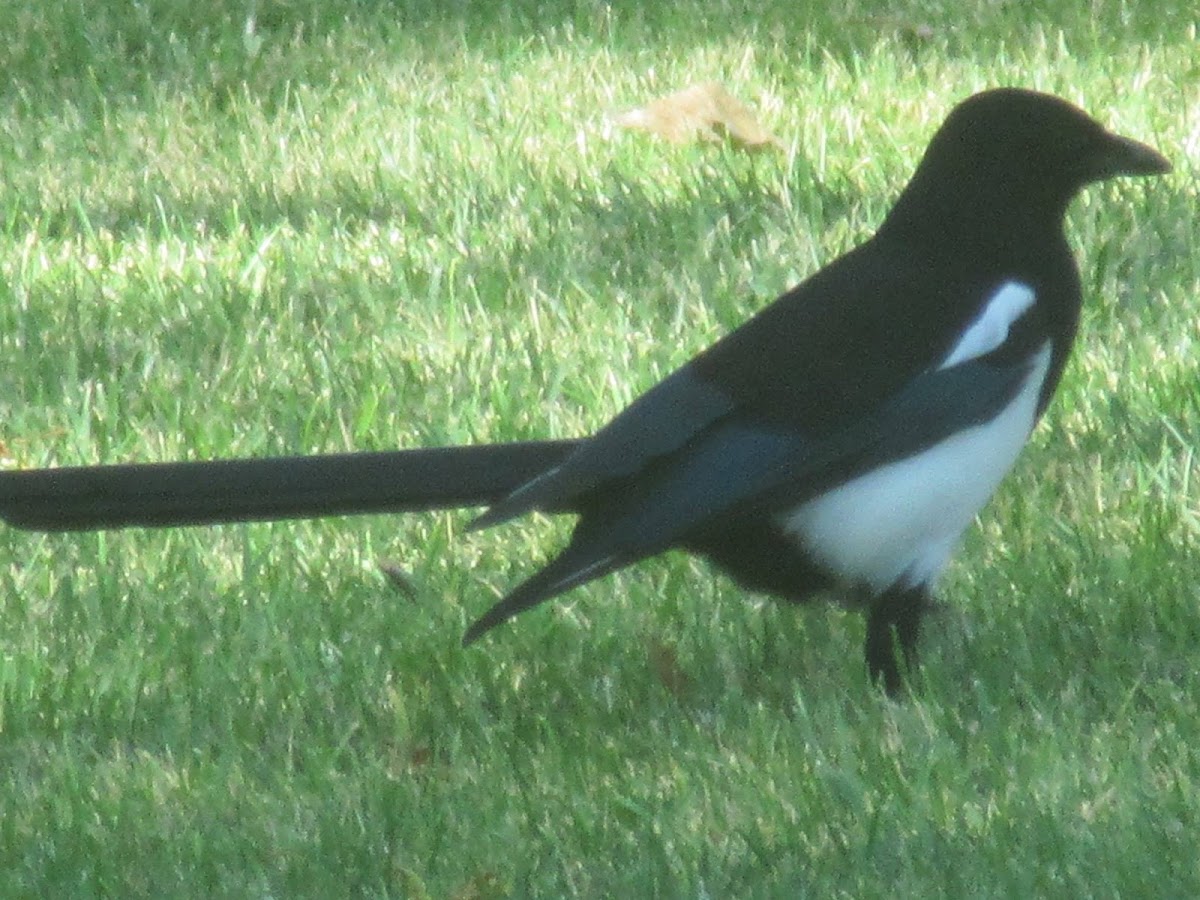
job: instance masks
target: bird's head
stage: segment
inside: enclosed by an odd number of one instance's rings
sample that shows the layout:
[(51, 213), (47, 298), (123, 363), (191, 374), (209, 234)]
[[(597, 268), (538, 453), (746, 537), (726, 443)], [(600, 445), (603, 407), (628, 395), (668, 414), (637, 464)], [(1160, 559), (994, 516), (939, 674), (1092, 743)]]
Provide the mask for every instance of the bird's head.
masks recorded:
[(1039, 224), (1058, 227), (1070, 201), (1086, 184), (1119, 176), (1163, 174), (1171, 170), (1169, 161), (1150, 146), (1111, 132), (1080, 109), (1057, 97), (1023, 89), (1001, 88), (978, 93), (956, 106), (932, 139), (919, 166), (889, 218), (910, 227), (924, 228), (916, 219), (934, 212), (942, 223), (953, 228), (968, 227), (971, 216), (985, 226)]

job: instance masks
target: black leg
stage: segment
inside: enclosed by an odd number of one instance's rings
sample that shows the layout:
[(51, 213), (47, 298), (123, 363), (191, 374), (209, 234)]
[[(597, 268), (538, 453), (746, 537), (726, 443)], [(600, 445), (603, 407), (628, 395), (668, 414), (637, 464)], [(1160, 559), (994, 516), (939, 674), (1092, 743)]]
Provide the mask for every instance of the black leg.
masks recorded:
[[(882, 682), (888, 694), (895, 697), (903, 687), (903, 672), (913, 670), (917, 660), (917, 648), (922, 614), (930, 603), (926, 586), (903, 589), (893, 588), (874, 598), (869, 611), (865, 647), (865, 656), (869, 673), (874, 683)], [(897, 647), (901, 653), (898, 659)]]

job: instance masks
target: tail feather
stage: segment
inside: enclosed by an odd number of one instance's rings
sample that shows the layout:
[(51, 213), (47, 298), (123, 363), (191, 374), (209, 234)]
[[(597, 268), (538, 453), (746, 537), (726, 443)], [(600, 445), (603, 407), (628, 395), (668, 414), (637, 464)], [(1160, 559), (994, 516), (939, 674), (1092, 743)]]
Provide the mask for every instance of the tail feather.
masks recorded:
[(114, 465), (0, 472), (0, 518), (15, 527), (39, 531), (76, 531), (130, 527), (159, 527), (425, 510), (485, 505), (498, 500), (559, 462), (575, 447), (575, 441), (544, 441), (302, 457)]
[(611, 556), (595, 559), (594, 554), (586, 548), (571, 546), (549, 564), (512, 590), (466, 630), (462, 642), (464, 647), (476, 642), (487, 632), (524, 611), (582, 584), (607, 574), (629, 561)]

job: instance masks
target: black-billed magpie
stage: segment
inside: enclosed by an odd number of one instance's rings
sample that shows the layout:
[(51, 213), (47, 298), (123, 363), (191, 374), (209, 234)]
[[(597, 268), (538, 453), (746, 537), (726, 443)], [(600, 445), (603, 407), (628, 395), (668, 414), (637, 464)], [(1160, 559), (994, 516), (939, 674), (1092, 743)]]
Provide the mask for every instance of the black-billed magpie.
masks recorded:
[(979, 93), (957, 106), (934, 136), (914, 175), (873, 237), (816, 273), (650, 390), (591, 437), (578, 441), (424, 450), (354, 457), (177, 464), (0, 474), (0, 510), (15, 524), (53, 529), (131, 524), (166, 524), (494, 503), (473, 525), (488, 527), (534, 510), (576, 513), (579, 518), (568, 546), (467, 629), (466, 645), (524, 609), (666, 549), (680, 548), (705, 556), (747, 588), (798, 602), (832, 588), (868, 597), (866, 661), (870, 674), (894, 693), (915, 656), (921, 618), (935, 580), (965, 530), (1014, 462), (1060, 380), (1077, 328), (1081, 302), (1080, 277), (1063, 231), (1066, 207), (1084, 185), (1116, 176), (1166, 173), (1168, 161), (1147, 145), (1113, 134), (1070, 103), (1046, 94), (1008, 88)]

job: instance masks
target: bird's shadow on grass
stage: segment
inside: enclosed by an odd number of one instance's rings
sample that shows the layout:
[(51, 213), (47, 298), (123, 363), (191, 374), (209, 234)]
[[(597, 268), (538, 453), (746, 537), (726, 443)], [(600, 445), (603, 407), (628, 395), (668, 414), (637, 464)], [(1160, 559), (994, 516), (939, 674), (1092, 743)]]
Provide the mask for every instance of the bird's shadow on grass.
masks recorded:
[[(22, 219), (46, 238), (83, 240), (101, 231), (116, 243), (161, 230), (165, 236), (194, 233), (211, 240), (247, 230), (256, 244), (281, 231), (299, 243), (315, 228), (319, 241), (332, 225), (341, 241), (398, 229), (405, 237), (389, 245), (396, 299), (446, 293), (446, 260), (452, 259), (459, 284), (469, 284), (493, 311), (514, 303), (518, 315), (526, 315), (530, 278), (551, 295), (572, 285), (598, 300), (621, 293), (633, 297), (666, 296), (709, 240), (719, 243), (723, 259), (761, 260), (763, 247), (782, 240), (817, 241), (829, 222), (852, 217), (861, 198), (845, 183), (822, 183), (802, 158), (789, 168), (781, 162), (738, 159), (733, 151), (702, 147), (686, 157), (683, 187), (663, 188), (638, 160), (611, 163), (599, 179), (586, 185), (531, 168), (523, 176), (540, 206), (520, 241), (482, 241), (459, 250), (462, 225), (434, 198), (422, 196), (401, 179), (376, 172), (348, 173), (320, 184), (281, 189), (267, 184), (230, 185), (226, 191), (173, 197), (151, 193), (96, 203), (81, 219), (80, 208), (14, 207), (9, 220), (18, 229)], [(808, 272), (790, 251), (781, 262), (755, 267), (751, 284), (735, 284), (714, 314), (722, 325), (730, 327), (746, 317), (748, 293), (766, 302)], [(327, 315), (329, 298), (342, 294), (341, 273), (333, 269), (281, 285), (301, 319), (309, 309), (315, 322)], [(486, 229), (505, 214), (525, 185), (462, 184), (459, 195), (469, 201), (470, 228)], [(409, 254), (408, 246), (442, 246), (435, 253)]]

